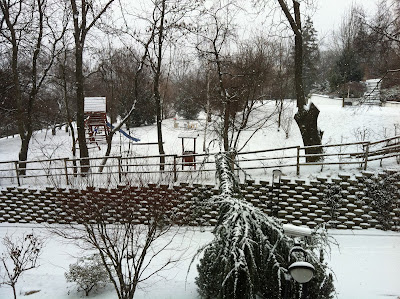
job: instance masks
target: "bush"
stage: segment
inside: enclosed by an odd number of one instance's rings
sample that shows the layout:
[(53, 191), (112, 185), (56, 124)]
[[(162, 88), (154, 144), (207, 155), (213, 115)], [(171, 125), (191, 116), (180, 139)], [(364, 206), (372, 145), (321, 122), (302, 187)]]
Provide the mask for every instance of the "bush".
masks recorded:
[(194, 120), (198, 118), (198, 116), (202, 109), (201, 105), (198, 100), (199, 99), (188, 97), (189, 98), (182, 97), (182, 98), (177, 100), (174, 105), (174, 107), (178, 114), (184, 118), (190, 120)]
[(384, 230), (398, 229), (399, 223), (398, 221), (395, 222), (390, 214), (394, 208), (400, 209), (399, 201), (400, 197), (400, 191), (399, 187), (400, 177), (400, 172), (396, 172), (398, 173), (384, 175), (382, 178), (376, 175), (368, 178), (364, 176), (361, 181), (366, 186), (364, 190), (366, 196), (366, 200), (365, 204), (368, 204), (377, 213), (376, 218)]
[(87, 297), (92, 289), (97, 289), (101, 288), (105, 286), (109, 280), (109, 276), (103, 264), (99, 254), (94, 254), (87, 257), (79, 258), (77, 262), (69, 266), (69, 271), (65, 273), (66, 280), (69, 282), (75, 282), (78, 287), (78, 291), (84, 291)]
[(333, 228), (336, 224), (337, 223), (338, 209), (342, 207), (343, 199), (342, 192), (341, 194), (342, 189), (339, 185), (335, 184), (327, 184), (326, 187), (327, 187), (324, 191), (324, 197), (323, 199), (326, 204), (330, 209), (329, 212), (330, 217), (331, 215), (331, 220), (329, 221)]
[(16, 299), (16, 284), (18, 280), (24, 272), (38, 267), (38, 259), (42, 251), (44, 244), (44, 240), (39, 236), (33, 233), (27, 234), (20, 237), (13, 238), (13, 237), (7, 235), (2, 238), (2, 242), (5, 250), (0, 256), (0, 287), (3, 284), (10, 286), (12, 288), (14, 297)]

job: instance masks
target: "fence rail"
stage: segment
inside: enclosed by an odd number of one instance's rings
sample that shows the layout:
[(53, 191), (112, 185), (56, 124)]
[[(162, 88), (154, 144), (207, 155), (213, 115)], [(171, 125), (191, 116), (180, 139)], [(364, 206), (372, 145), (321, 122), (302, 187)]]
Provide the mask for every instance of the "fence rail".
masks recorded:
[[(173, 182), (198, 181), (205, 182), (214, 180), (215, 166), (214, 153), (206, 153), (191, 155), (163, 155), (165, 162), (160, 164), (161, 155), (128, 157), (118, 156), (108, 156), (106, 164), (102, 166), (103, 157), (79, 159), (62, 158), (39, 160), (32, 160), (21, 163), (17, 161), (0, 161), (0, 186), (17, 185), (52, 185), (58, 186), (67, 185), (76, 187), (92, 185), (99, 186), (109, 186), (123, 183), (154, 182)], [(238, 174), (245, 177), (252, 175), (258, 170), (262, 175), (272, 168), (295, 169), (297, 176), (304, 167), (336, 165), (341, 166), (358, 164), (360, 168), (366, 170), (370, 161), (380, 161), (381, 167), (383, 160), (392, 159), (400, 164), (400, 136), (395, 136), (387, 139), (371, 142), (367, 141), (348, 143), (301, 147), (295, 146), (272, 149), (243, 152), (237, 153), (235, 157), (235, 168)], [(322, 154), (305, 154), (305, 149), (318, 147), (323, 149)], [(89, 172), (81, 173), (81, 164), (82, 160), (89, 160)], [(307, 157), (319, 157), (318, 162), (307, 162)]]

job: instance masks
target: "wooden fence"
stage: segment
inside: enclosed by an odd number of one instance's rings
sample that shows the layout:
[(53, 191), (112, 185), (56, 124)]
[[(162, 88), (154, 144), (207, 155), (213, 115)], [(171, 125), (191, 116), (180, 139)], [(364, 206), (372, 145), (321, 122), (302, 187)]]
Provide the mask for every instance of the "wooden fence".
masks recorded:
[[(83, 159), (76, 159), (64, 158), (27, 161), (24, 170), (20, 166), (19, 161), (6, 161), (0, 162), (0, 186), (19, 185), (41, 185), (82, 187), (91, 186), (114, 186), (120, 184), (156, 183), (191, 182), (214, 183), (215, 169), (214, 153), (205, 153), (186, 156), (180, 155), (164, 155), (166, 163), (160, 164), (160, 156), (138, 156), (134, 157), (112, 156), (108, 157), (107, 161), (102, 170), (100, 166), (104, 157), (94, 158), (88, 158), (90, 165), (90, 170), (86, 173), (80, 173), (80, 164)], [(350, 143), (324, 145), (311, 147), (322, 147), (324, 153), (315, 155), (305, 154), (306, 147), (295, 146), (280, 148), (236, 153), (235, 162), (235, 168), (239, 177), (264, 176), (272, 169), (288, 169), (298, 176), (304, 167), (317, 166), (323, 168), (329, 165), (338, 165), (340, 169), (347, 166), (356, 164), (360, 169), (367, 170), (369, 163), (378, 160), (382, 167), (382, 161), (386, 160), (392, 163), (400, 164), (400, 135), (387, 139), (371, 142), (365, 141)], [(318, 156), (320, 162), (307, 162), (306, 158), (312, 156)], [(25, 174), (21, 175), (21, 171), (25, 170)]]

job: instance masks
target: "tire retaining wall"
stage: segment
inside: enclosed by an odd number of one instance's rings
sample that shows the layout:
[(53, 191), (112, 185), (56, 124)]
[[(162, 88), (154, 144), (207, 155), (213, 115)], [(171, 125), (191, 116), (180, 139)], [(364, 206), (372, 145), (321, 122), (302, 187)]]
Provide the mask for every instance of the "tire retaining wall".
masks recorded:
[[(109, 223), (132, 221), (136, 223), (143, 223), (156, 215), (162, 215), (171, 216), (176, 224), (195, 225), (216, 225), (219, 210), (215, 204), (211, 204), (206, 200), (219, 193), (219, 189), (211, 185), (190, 185), (182, 183), (174, 186), (150, 184), (142, 187), (120, 186), (114, 189), (102, 189), (88, 188), (83, 190), (55, 188), (48, 187), (40, 190), (20, 187), (8, 187), (0, 190), (0, 223), (56, 223), (60, 224), (75, 223), (95, 223), (100, 219)], [(366, 187), (363, 183), (363, 177), (368, 177), (376, 179), (386, 176), (388, 172), (380, 173), (377, 178), (370, 172), (364, 172), (354, 177), (347, 175), (340, 175), (336, 178), (329, 179), (322, 177), (309, 181), (297, 179), (282, 178), (281, 183), (272, 186), (270, 182), (248, 180), (240, 185), (242, 194), (245, 199), (269, 215), (280, 218), (282, 222), (313, 227), (324, 222), (328, 228), (350, 229), (383, 228), (376, 217), (378, 213), (369, 205), (370, 199), (366, 197), (364, 192)], [(335, 219), (331, 219), (332, 209), (324, 198), (324, 190), (332, 184), (339, 186), (342, 199), (336, 209)], [(390, 224), (393, 230), (398, 230), (400, 217), (400, 191), (395, 194), (397, 201), (390, 212)], [(396, 188), (400, 190), (400, 181)]]

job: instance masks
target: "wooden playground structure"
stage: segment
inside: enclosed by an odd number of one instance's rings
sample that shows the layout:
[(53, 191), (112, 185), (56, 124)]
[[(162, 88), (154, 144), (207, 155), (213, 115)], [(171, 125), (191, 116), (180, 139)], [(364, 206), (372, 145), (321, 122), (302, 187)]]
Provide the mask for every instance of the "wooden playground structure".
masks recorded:
[(106, 97), (85, 97), (84, 106), (84, 115), (85, 119), (84, 123), (85, 127), (87, 143), (96, 144), (100, 150), (99, 143), (107, 143), (107, 138), (110, 132), (110, 128), (107, 124), (106, 107)]

